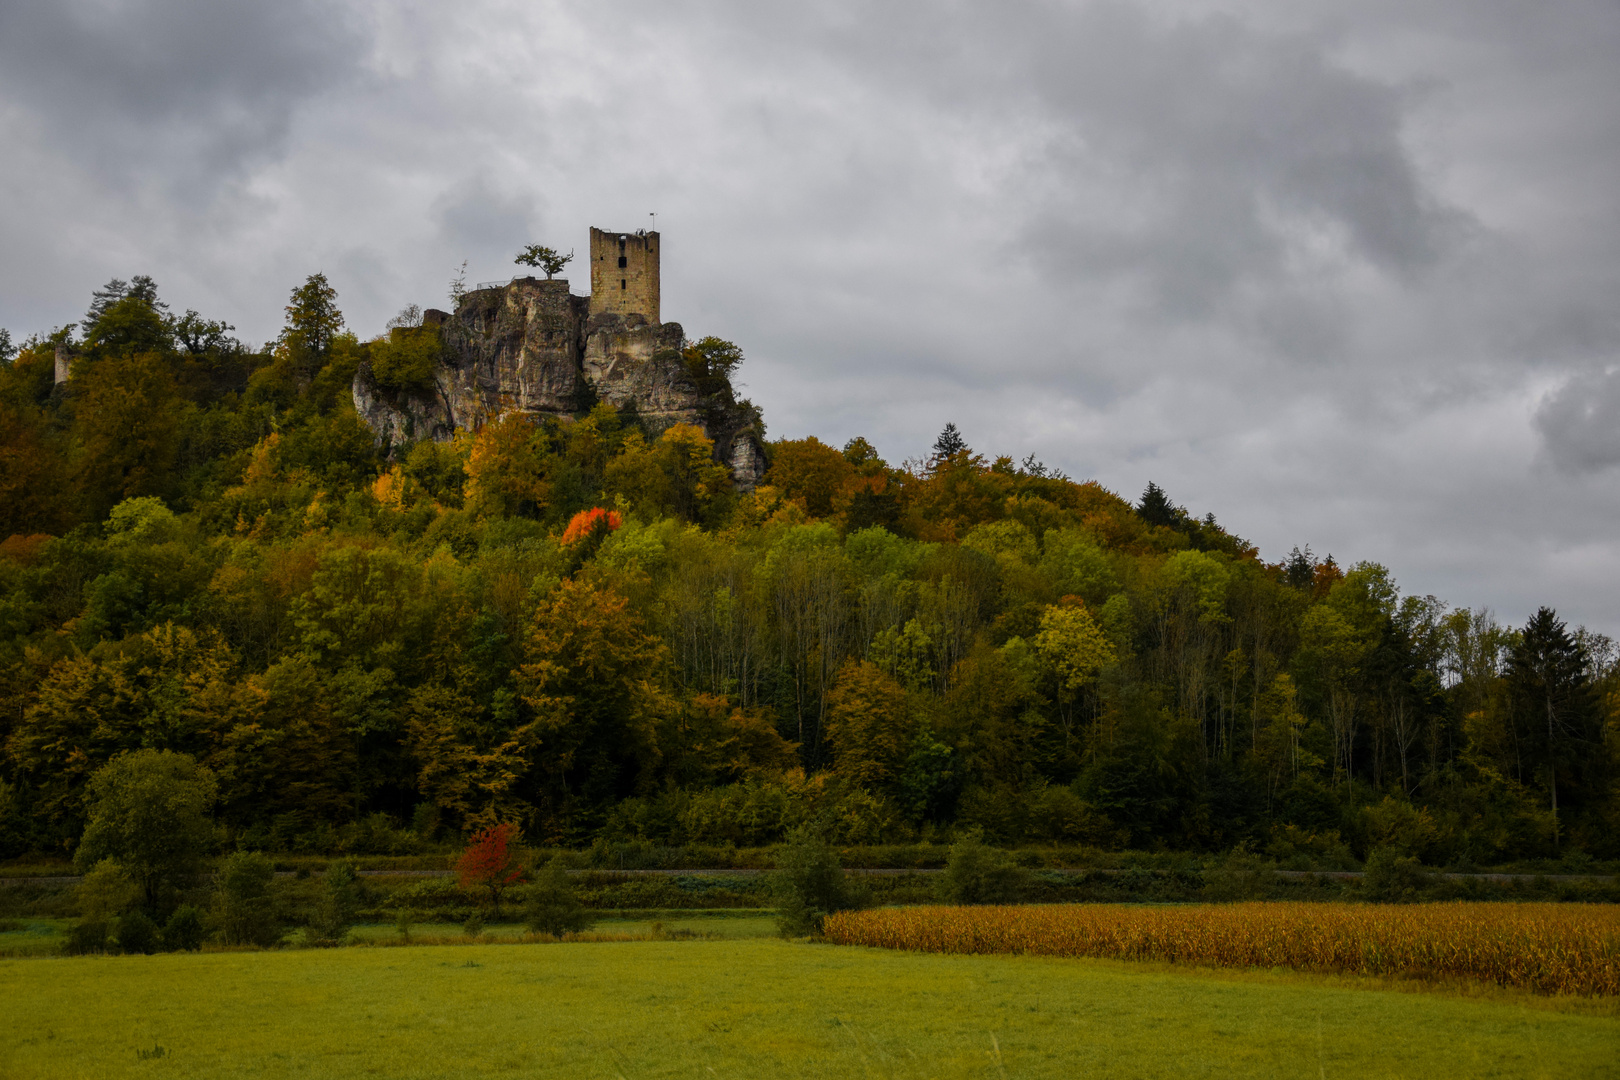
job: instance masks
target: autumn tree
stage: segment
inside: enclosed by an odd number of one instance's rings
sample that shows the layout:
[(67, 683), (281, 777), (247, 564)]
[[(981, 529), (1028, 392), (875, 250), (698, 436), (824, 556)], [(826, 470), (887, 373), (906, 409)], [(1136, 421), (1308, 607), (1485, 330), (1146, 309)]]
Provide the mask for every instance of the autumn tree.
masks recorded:
[(523, 870), (513, 846), (519, 835), (516, 824), (501, 823), (475, 833), (458, 859), (455, 869), (460, 887), (487, 895), (495, 918), (499, 918), (501, 896), (508, 887), (522, 880)]
[(456, 827), (487, 828), (525, 812), (518, 788), (528, 770), (528, 762), (511, 730), (486, 714), (473, 699), (449, 686), (428, 685), (415, 688), (407, 702), (406, 746), (420, 766), (416, 779), (418, 791)]
[(712, 336), (707, 336), (697, 341), (690, 343), (683, 349), (681, 356), (685, 371), (700, 393), (707, 395), (721, 394), (729, 396), (732, 390), (732, 378), (744, 359), (742, 350), (734, 343)]
[(336, 304), (337, 292), (322, 272), (309, 275), (304, 284), (294, 289), (286, 309), (286, 325), (278, 341), (297, 379), (305, 386), (325, 364), (335, 338), (343, 328), (344, 318)]
[(548, 505), (552, 488), (542, 432), (530, 415), (512, 412), (486, 424), (474, 437), (466, 467), (465, 506), (480, 517), (535, 516)]
[(851, 659), (845, 662), (827, 699), (826, 739), (833, 755), (836, 771), (863, 786), (881, 790), (895, 783), (912, 748), (914, 728), (908, 713), (905, 689), (875, 664)]
[(74, 438), (80, 449), (76, 470), (80, 488), (99, 515), (124, 498), (167, 493), (179, 448), (181, 399), (165, 358), (157, 352), (112, 355), (100, 361), (85, 379), (74, 409)]
[(657, 720), (670, 705), (660, 683), (668, 661), (666, 647), (646, 631), (627, 599), (610, 586), (567, 579), (538, 606), (526, 636), (523, 661), (518, 670), (518, 690), (529, 711), (529, 721), (514, 734), (538, 774), (539, 800), (553, 832), (566, 836), (572, 813), (629, 795), (655, 764)]
[(782, 771), (798, 766), (797, 745), (786, 740), (776, 731), (770, 711), (759, 707), (744, 709), (718, 694), (698, 693), (683, 701), (678, 709), (670, 710), (660, 729), (659, 748), (667, 776), (684, 786), (701, 786), (742, 781), (751, 775)]
[(1034, 637), (1033, 644), (1044, 662), (1053, 669), (1064, 694), (1072, 695), (1094, 680), (1099, 672), (1115, 661), (1115, 649), (1105, 632), (1087, 608), (1075, 598), (1070, 598), (1070, 602), (1047, 608), (1040, 618), (1039, 631)]
[(650, 445), (634, 432), (624, 440), (622, 454), (606, 463), (604, 490), (621, 496), (647, 516), (673, 516), (689, 522), (714, 524), (733, 493), (729, 469), (713, 458), (714, 442), (696, 425), (678, 423), (670, 426)]
[(770, 467), (763, 481), (781, 490), (786, 497), (800, 501), (812, 518), (826, 518), (833, 514), (835, 500), (857, 474), (856, 467), (842, 453), (812, 436), (799, 440), (779, 440), (769, 445)]

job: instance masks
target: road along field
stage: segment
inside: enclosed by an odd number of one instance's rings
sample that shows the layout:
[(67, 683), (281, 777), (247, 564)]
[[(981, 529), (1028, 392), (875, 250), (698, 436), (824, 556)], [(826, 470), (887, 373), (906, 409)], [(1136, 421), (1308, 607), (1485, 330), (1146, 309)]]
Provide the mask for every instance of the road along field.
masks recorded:
[(1480, 998), (1346, 986), (1328, 977), (1178, 970), (1162, 965), (1022, 956), (947, 956), (754, 939), (327, 949), (0, 961), (0, 1077), (47, 1077), (624, 1077), (1111, 1077), (1616, 1077), (1620, 1019), (1596, 1001), (1553, 1001), (1511, 991), (1482, 990)]
[(1228, 967), (1284, 968), (1365, 975), (1472, 979), (1549, 994), (1620, 996), (1620, 908), (1608, 905), (1457, 903), (1393, 905), (1258, 902), (1236, 904), (1151, 907), (1116, 905), (1047, 905), (980, 907), (923, 906), (838, 913), (827, 920), (824, 933), (834, 943), (944, 953), (987, 954), (1006, 953), (1160, 961)]

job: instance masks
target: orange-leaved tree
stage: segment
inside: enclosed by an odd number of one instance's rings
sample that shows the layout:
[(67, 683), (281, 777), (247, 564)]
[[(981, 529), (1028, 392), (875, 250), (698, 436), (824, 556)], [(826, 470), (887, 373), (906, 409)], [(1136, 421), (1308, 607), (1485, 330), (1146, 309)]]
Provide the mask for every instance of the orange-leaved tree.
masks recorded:
[(561, 538), (563, 544), (570, 545), (587, 538), (598, 544), (607, 534), (620, 528), (622, 521), (620, 514), (616, 511), (610, 511), (599, 507), (577, 513), (572, 517)]
[(502, 823), (475, 833), (457, 862), (456, 869), (459, 884), (464, 889), (487, 891), (495, 917), (499, 918), (499, 905), (502, 891), (521, 880), (523, 872), (512, 849), (513, 843), (518, 838), (518, 827), (511, 823)]

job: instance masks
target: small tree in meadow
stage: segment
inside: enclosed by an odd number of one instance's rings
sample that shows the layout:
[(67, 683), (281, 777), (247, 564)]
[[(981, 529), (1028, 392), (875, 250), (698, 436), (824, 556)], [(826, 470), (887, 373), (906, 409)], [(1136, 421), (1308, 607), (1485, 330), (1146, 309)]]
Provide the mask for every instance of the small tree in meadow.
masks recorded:
[(267, 947), (275, 943), (281, 932), (277, 923), (275, 899), (272, 890), (274, 875), (273, 862), (261, 853), (236, 851), (222, 860), (216, 873), (217, 889), (215, 915), (224, 943), (234, 945), (255, 945)]
[(588, 929), (593, 921), (585, 912), (577, 897), (564, 865), (558, 857), (536, 868), (524, 908), (525, 924), (530, 931), (560, 937), (565, 933)]
[(341, 942), (354, 922), (362, 899), (359, 879), (353, 866), (345, 860), (330, 864), (324, 876), (321, 898), (311, 926), (321, 942)]
[(86, 790), (90, 816), (74, 860), (86, 870), (112, 857), (139, 889), (141, 905), (149, 915), (157, 911), (163, 891), (188, 882), (200, 863), (201, 856), (214, 839), (214, 828), (209, 813), (218, 793), (214, 774), (186, 754), (144, 749), (117, 755), (93, 775)]
[(515, 824), (502, 823), (475, 833), (457, 862), (456, 869), (459, 884), (464, 889), (486, 894), (495, 918), (499, 918), (501, 896), (505, 889), (521, 880), (524, 873), (512, 849), (520, 831)]
[(788, 833), (785, 844), (778, 848), (775, 857), (776, 868), (771, 876), (772, 889), (778, 899), (778, 927), (783, 937), (819, 934), (826, 916), (842, 910), (856, 909), (864, 906), (866, 899), (863, 891), (846, 877), (836, 852), (810, 827), (802, 825)]
[(968, 833), (951, 846), (947, 866), (937, 881), (936, 890), (940, 899), (951, 904), (992, 904), (1016, 902), (1028, 887), (1030, 876), (1026, 870), (1016, 865), (1005, 851), (985, 845), (976, 833)]

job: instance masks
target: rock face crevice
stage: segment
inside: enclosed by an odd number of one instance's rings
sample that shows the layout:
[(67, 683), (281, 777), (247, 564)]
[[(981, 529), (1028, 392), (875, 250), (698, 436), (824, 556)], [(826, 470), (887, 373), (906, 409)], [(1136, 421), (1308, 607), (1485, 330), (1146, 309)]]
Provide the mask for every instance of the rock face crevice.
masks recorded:
[(728, 465), (739, 489), (751, 490), (765, 470), (762, 421), (753, 405), (736, 402), (730, 392), (702, 395), (687, 375), (682, 356), (685, 340), (681, 324), (651, 322), (639, 314), (589, 313), (589, 299), (570, 294), (568, 281), (528, 278), (467, 294), (454, 313), (428, 311), (423, 322), (436, 327), (444, 348), (428, 385), (404, 391), (380, 386), (367, 363), (361, 363), (352, 387), (356, 409), (381, 444), (391, 448), (425, 438), (447, 440), (458, 430), (475, 431), (508, 411), (559, 419), (581, 415), (598, 402), (633, 408), (653, 436), (678, 422), (699, 425), (715, 443), (716, 459)]

